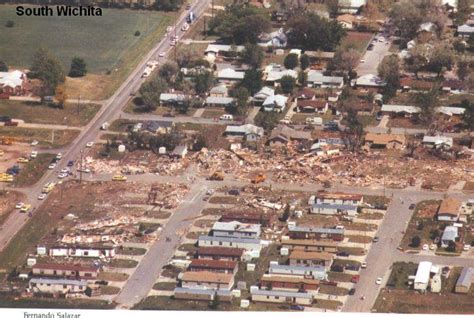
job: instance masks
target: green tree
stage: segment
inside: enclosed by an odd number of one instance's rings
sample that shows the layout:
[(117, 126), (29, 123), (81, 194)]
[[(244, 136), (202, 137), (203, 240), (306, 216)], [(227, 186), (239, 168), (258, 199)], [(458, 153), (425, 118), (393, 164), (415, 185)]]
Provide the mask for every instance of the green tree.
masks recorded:
[(288, 94), (292, 93), (296, 85), (296, 81), (294, 77), (288, 75), (284, 75), (280, 80), (281, 90), (282, 88), (283, 93)]
[(213, 74), (211, 72), (205, 71), (203, 72), (198, 74), (194, 79), (195, 85), (194, 87), (197, 94), (202, 96), (203, 95), (208, 92), (214, 83), (215, 79)]
[(454, 55), (451, 49), (445, 45), (437, 45), (433, 50), (431, 57), (428, 64), (428, 70), (435, 72), (439, 75), (438, 76), (442, 75), (446, 71), (452, 69), (454, 62)]
[(270, 131), (277, 125), (279, 118), (278, 119), (278, 114), (275, 112), (259, 112), (255, 118), (255, 125), (264, 128), (265, 131)]
[(140, 105), (139, 107), (141, 111), (154, 111), (160, 102), (160, 95), (168, 89), (168, 85), (166, 81), (159, 77), (155, 77), (151, 80), (146, 82), (140, 87), (139, 92), (143, 101), (143, 105)]
[(407, 1), (402, 2), (394, 4), (390, 10), (389, 15), (394, 26), (399, 30), (402, 44), (403, 46), (408, 41), (415, 37), (419, 27), (423, 20), (423, 16), (419, 8), (416, 7), (414, 3)]
[(334, 55), (334, 57), (329, 64), (328, 69), (332, 70), (336, 70), (344, 72), (347, 76), (353, 73), (360, 60), (360, 53), (351, 45), (340, 45)]
[(467, 77), (469, 73), (469, 61), (463, 58), (457, 61), (457, 67), (456, 71), (459, 79), (461, 80), (465, 80)]
[(314, 50), (333, 51), (337, 46), (342, 38), (345, 34), (345, 31), (339, 23), (335, 20), (330, 21), (312, 12), (306, 12), (299, 14), (295, 14), (288, 20), (287, 27), (289, 31), (288, 36), (288, 40), (289, 46), (302, 48), (306, 50)]
[(0, 72), (8, 72), (8, 68), (7, 64), (3, 61), (0, 61)]
[(306, 70), (308, 68), (310, 64), (310, 60), (308, 55), (304, 54), (302, 54), (300, 58), (300, 65), (302, 70)]
[(262, 88), (263, 84), (262, 76), (263, 76), (262, 72), (256, 69), (250, 69), (245, 72), (245, 73), (244, 77), (240, 85), (241, 87), (245, 87), (252, 96), (256, 93)]
[(168, 62), (166, 62), (166, 63), (162, 65), (158, 72), (159, 76), (163, 78), (169, 83), (170, 83), (173, 78), (178, 72), (178, 67), (176, 63)]
[(298, 65), (298, 55), (294, 53), (291, 53), (286, 56), (284, 60), (284, 65), (286, 69), (293, 69), (297, 67)]
[(400, 84), (400, 62), (398, 56), (393, 54), (394, 55), (386, 56), (378, 66), (378, 73), (379, 77), (383, 79), (387, 83), (384, 89), (384, 96), (389, 99), (395, 96)]
[(245, 47), (244, 51), (242, 53), (242, 58), (244, 63), (248, 64), (254, 68), (260, 68), (263, 62), (264, 58), (264, 52), (262, 48), (258, 45), (256, 44), (247, 44)]
[(362, 123), (361, 124), (358, 118), (355, 110), (352, 109), (348, 110), (346, 118), (347, 122), (347, 126), (346, 142), (348, 147), (351, 151), (355, 151), (361, 148), (362, 142), (362, 136), (364, 131)]
[(86, 75), (87, 71), (86, 63), (85, 62), (82, 58), (76, 57), (74, 57), (71, 62), (70, 70), (68, 76), (73, 77), (81, 77)]
[(158, 0), (160, 1), (155, 1), (154, 4), (155, 9), (165, 11), (174, 11), (178, 9), (182, 5), (184, 1), (182, 0)]
[(417, 93), (414, 97), (415, 104), (421, 108), (420, 117), (421, 120), (426, 123), (430, 123), (433, 121), (435, 110), (439, 103), (439, 85), (434, 85), (430, 91)]
[(41, 80), (41, 86), (40, 93), (41, 97), (55, 94), (55, 90), (58, 85), (64, 83), (65, 79), (65, 75), (62, 67), (60, 63), (50, 52), (43, 48), (40, 48), (34, 55), (29, 75), (32, 78), (36, 78)]
[(235, 101), (235, 110), (232, 112), (239, 115), (245, 115), (247, 112), (248, 106), (248, 102), (250, 95), (248, 90), (244, 87), (238, 87), (232, 91), (232, 96), (234, 97)]
[(445, 249), (450, 252), (455, 252), (456, 250), (456, 243), (453, 241), (449, 241), (448, 245), (449, 246)]
[(193, 151), (199, 151), (203, 148), (207, 147), (207, 142), (205, 137), (201, 132), (198, 136), (197, 134), (195, 141), (194, 139), (193, 147)]
[(414, 236), (411, 241), (411, 242), (410, 246), (416, 248), (420, 246), (421, 242), (421, 240), (419, 236)]

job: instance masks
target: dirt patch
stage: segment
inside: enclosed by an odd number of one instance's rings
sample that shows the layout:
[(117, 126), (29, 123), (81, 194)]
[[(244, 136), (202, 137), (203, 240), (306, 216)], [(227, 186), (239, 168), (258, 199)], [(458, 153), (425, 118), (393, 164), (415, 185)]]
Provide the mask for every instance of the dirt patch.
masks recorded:
[(129, 277), (129, 275), (124, 273), (108, 272), (101, 272), (100, 274), (99, 272), (98, 279), (101, 280), (110, 281), (121, 282), (126, 281)]

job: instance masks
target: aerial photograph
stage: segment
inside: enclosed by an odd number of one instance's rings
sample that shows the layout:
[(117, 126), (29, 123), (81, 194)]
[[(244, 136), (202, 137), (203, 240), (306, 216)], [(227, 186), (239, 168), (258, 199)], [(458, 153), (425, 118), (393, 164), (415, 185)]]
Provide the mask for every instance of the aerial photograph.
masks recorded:
[(113, 309), (119, 317), (173, 317), (172, 311), (187, 311), (199, 315), (236, 311), (250, 317), (277, 311), (286, 316), (311, 312), (350, 318), (350, 313), (474, 315), (474, 0), (0, 0), (0, 316), (31, 318), (101, 318)]

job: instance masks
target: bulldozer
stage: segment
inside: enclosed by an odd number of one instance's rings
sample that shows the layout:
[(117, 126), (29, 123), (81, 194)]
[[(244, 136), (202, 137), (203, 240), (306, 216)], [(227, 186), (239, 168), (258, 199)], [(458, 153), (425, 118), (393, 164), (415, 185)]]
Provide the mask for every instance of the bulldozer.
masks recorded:
[(212, 173), (208, 178), (208, 180), (215, 181), (223, 181), (224, 179), (224, 173), (221, 171), (216, 171)]
[(259, 174), (255, 176), (255, 177), (251, 179), (251, 183), (253, 184), (257, 184), (265, 181), (266, 180), (266, 176), (262, 173), (259, 173)]

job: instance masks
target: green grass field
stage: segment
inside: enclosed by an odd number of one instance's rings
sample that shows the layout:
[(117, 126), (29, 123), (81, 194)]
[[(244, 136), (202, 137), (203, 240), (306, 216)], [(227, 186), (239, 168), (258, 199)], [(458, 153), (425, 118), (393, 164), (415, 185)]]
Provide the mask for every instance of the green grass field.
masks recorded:
[[(15, 6), (3, 4), (0, 8), (0, 21), (12, 20), (16, 24), (11, 28), (6, 28), (2, 22), (0, 36), (0, 55), (7, 64), (13, 67), (29, 67), (34, 53), (41, 46), (47, 48), (59, 58), (65, 68), (68, 69), (72, 57), (77, 56), (84, 58), (90, 72), (96, 73), (114, 69), (118, 66), (125, 52), (141, 44), (144, 39), (158, 28), (162, 30), (171, 19), (160, 12), (111, 9), (103, 9), (103, 17), (18, 17), (15, 12)], [(135, 31), (140, 31), (141, 36), (134, 36)]]

